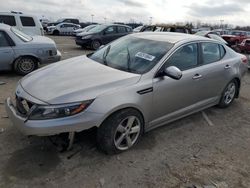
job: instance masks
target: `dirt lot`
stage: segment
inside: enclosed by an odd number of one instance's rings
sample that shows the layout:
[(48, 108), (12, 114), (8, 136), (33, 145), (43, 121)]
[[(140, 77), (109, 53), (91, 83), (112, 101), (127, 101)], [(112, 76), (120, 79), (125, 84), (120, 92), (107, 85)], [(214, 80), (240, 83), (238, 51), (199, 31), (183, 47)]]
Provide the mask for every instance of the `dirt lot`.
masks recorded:
[[(245, 76), (240, 97), (229, 109), (209, 108), (205, 112), (214, 125), (209, 125), (203, 117), (202, 113), (198, 113), (147, 133), (135, 148), (127, 152), (114, 156), (108, 156), (100, 152), (96, 148), (94, 131), (87, 131), (78, 135), (72, 151), (64, 152), (59, 152), (54, 144), (50, 142), (48, 138), (34, 137), (27, 138), (17, 131), (6, 116), (4, 108), (4, 101), (7, 96), (13, 95), (17, 82), (21, 77), (9, 72), (0, 74), (0, 80), (7, 83), (0, 86), (0, 187), (84, 187), (88, 188), (97, 187), (165, 187), (169, 188), (188, 187), (193, 188), (197, 187), (250, 188), (250, 72)], [(86, 50), (76, 47), (71, 37), (53, 37), (62, 53), (63, 59), (87, 53)]]

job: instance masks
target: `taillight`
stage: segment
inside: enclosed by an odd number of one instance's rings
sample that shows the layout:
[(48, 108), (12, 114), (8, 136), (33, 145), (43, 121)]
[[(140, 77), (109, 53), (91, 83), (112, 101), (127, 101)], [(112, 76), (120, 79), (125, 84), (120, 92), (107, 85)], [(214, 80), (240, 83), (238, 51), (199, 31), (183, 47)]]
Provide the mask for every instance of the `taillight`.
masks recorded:
[(248, 60), (246, 56), (245, 56), (241, 58), (242, 63), (247, 64), (248, 62)]

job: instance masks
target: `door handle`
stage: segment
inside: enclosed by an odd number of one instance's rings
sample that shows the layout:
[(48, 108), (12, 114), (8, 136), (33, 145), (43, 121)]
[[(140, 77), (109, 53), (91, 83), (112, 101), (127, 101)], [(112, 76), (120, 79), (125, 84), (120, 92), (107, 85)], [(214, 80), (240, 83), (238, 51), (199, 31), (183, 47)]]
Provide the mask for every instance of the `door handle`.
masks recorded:
[(230, 69), (232, 67), (229, 65), (227, 65), (223, 68), (226, 69)]
[(192, 79), (196, 80), (202, 78), (202, 75), (200, 74), (195, 74)]

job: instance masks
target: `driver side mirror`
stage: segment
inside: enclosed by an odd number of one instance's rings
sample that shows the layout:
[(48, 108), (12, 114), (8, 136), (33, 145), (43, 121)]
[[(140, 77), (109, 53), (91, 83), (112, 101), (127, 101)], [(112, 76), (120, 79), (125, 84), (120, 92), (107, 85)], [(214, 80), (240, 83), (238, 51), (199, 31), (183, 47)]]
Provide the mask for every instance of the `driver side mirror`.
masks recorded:
[(174, 66), (169, 66), (171, 67), (166, 67), (164, 71), (164, 74), (169, 77), (176, 80), (180, 80), (182, 76), (182, 71), (178, 68)]

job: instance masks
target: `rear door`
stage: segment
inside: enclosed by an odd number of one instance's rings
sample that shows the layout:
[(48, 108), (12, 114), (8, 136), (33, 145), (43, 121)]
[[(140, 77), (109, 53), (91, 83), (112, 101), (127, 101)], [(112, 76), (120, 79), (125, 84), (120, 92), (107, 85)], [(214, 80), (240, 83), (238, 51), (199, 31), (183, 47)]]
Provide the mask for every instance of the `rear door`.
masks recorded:
[(231, 58), (225, 58), (226, 54), (226, 51), (223, 45), (211, 42), (204, 42), (200, 43), (201, 50), (202, 66), (203, 68), (201, 72), (200, 72), (203, 78), (204, 86), (202, 90), (200, 92), (204, 97), (205, 98), (209, 98), (220, 97), (221, 94), (223, 90), (232, 77), (233, 73), (233, 66), (234, 60), (231, 60)]
[(14, 60), (14, 52), (11, 46), (8, 35), (3, 31), (0, 30), (0, 70), (9, 70), (11, 68), (11, 64)]

